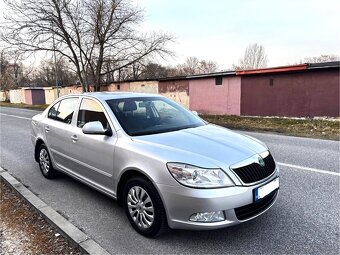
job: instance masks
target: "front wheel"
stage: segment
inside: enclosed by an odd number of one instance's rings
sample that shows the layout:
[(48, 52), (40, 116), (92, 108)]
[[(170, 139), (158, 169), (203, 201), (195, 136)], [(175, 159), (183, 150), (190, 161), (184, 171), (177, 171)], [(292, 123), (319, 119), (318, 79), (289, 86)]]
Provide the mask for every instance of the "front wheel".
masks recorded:
[(124, 208), (129, 221), (135, 230), (139, 233), (147, 237), (153, 237), (160, 234), (167, 226), (166, 216), (163, 204), (159, 195), (157, 191), (151, 182), (141, 177), (134, 177), (126, 183), (124, 190)]
[(39, 165), (41, 172), (45, 178), (52, 179), (56, 177), (57, 175), (57, 171), (53, 168), (51, 160), (47, 147), (43, 144), (41, 144), (39, 148)]

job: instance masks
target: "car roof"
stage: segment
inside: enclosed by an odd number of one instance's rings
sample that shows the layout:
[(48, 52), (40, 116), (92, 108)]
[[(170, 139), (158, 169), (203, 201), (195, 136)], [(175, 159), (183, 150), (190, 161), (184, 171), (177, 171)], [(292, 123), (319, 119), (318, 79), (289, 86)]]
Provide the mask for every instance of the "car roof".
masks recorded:
[(117, 99), (126, 98), (145, 97), (163, 97), (157, 94), (146, 93), (126, 92), (85, 92), (87, 93), (77, 94), (70, 94), (67, 96), (90, 96), (96, 98), (100, 100), (104, 100)]

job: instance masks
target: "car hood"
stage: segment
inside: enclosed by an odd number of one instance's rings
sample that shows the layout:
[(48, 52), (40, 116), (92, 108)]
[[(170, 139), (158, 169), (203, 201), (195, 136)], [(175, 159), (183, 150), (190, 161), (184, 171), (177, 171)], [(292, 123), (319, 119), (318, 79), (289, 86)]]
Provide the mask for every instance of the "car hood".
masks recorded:
[(265, 144), (253, 138), (239, 134), (228, 129), (218, 126), (209, 124), (204, 126), (165, 133), (142, 136), (136, 136), (132, 138), (133, 141), (150, 145), (150, 146), (159, 148), (159, 153), (163, 155), (166, 154), (169, 161), (176, 162), (183, 162), (189, 164), (194, 164), (204, 167), (212, 167), (216, 166), (221, 167), (226, 167), (246, 159), (256, 154), (268, 150)]

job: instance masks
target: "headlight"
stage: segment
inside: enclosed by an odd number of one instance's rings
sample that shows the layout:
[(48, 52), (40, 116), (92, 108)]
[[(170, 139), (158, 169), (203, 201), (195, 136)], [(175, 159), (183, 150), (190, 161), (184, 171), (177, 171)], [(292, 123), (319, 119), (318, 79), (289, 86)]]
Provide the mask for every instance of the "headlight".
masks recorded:
[(174, 178), (183, 185), (192, 187), (197, 188), (214, 188), (221, 187), (234, 186), (234, 184), (230, 178), (220, 169), (209, 169), (201, 168), (185, 164), (177, 163), (167, 163), (167, 167)]

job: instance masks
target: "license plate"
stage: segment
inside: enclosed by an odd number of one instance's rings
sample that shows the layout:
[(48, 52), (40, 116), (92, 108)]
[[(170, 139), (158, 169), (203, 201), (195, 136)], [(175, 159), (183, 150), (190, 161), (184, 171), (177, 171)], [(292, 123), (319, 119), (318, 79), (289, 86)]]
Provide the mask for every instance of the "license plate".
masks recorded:
[(269, 194), (273, 191), (279, 188), (279, 178), (276, 178), (276, 179), (262, 186), (255, 189), (254, 190), (254, 198), (255, 202), (263, 198)]

